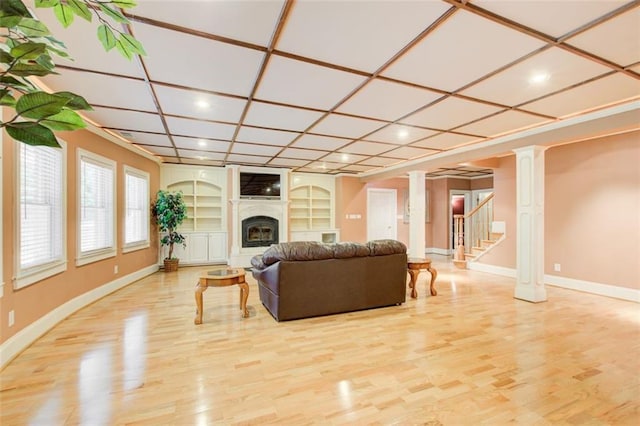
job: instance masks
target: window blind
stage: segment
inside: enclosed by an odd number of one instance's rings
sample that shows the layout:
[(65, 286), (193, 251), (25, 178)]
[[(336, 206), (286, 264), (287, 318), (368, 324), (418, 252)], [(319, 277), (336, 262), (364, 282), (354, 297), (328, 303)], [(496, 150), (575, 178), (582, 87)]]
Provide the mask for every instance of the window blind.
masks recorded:
[(20, 162), (19, 166), (20, 174), (20, 192), (19, 243), (20, 251), (19, 267), (23, 270), (54, 262), (63, 260), (64, 227), (63, 218), (63, 153), (62, 149), (41, 146), (32, 146), (24, 144), (17, 144), (20, 148)]
[(81, 165), (80, 190), (80, 254), (98, 250), (114, 247), (114, 165), (107, 163), (103, 163), (96, 159), (83, 155), (80, 160)]
[(136, 173), (135, 171), (125, 169), (125, 229), (124, 244), (129, 245), (139, 243), (147, 242), (149, 235), (149, 200), (148, 177), (142, 173)]

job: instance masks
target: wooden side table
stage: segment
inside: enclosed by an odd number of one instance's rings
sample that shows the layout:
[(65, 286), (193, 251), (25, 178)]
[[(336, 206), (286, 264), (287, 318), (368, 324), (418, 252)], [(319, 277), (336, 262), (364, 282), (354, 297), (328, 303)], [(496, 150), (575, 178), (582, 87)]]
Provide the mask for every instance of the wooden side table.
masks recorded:
[(203, 272), (195, 289), (195, 298), (197, 310), (194, 322), (197, 325), (202, 324), (203, 306), (203, 298), (202, 293), (209, 287), (222, 287), (236, 285), (240, 286), (240, 306), (243, 318), (250, 317), (246, 306), (249, 293), (249, 287), (245, 280), (245, 271), (240, 268), (227, 268)]
[(427, 258), (408, 258), (408, 272), (410, 276), (410, 281), (409, 286), (411, 289), (411, 298), (417, 298), (417, 292), (416, 285), (417, 279), (421, 269), (425, 269), (430, 272), (431, 276), (430, 287), (430, 293), (432, 296), (436, 296), (437, 292), (435, 288), (435, 282), (437, 275), (437, 271), (431, 265), (431, 260)]

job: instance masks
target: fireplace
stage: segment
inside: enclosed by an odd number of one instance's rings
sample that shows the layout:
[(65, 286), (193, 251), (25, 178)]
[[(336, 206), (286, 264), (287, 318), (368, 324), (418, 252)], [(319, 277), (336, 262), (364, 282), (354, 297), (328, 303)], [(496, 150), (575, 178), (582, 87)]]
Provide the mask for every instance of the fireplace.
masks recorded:
[(242, 220), (242, 247), (266, 247), (279, 242), (279, 237), (278, 220), (274, 218), (266, 216), (253, 216)]

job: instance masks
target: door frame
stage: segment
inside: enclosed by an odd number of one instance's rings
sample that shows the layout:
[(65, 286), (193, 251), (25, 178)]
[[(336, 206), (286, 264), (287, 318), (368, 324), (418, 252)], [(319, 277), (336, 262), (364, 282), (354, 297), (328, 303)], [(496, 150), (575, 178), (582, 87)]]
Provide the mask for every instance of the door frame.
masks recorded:
[(393, 239), (397, 239), (397, 189), (375, 188), (367, 188), (367, 222), (366, 226), (367, 234), (367, 241), (371, 240), (372, 230), (374, 225), (371, 219), (372, 215), (369, 213), (373, 211), (371, 203), (372, 196), (376, 196), (373, 194), (393, 194), (394, 201), (392, 208), (394, 213), (393, 215), (393, 219), (391, 224)]
[[(449, 254), (453, 254), (455, 250), (453, 216), (453, 212), (451, 200), (454, 195), (464, 195), (464, 214), (466, 214), (472, 209), (471, 205), (472, 201), (472, 191), (468, 190), (450, 190), (448, 200), (448, 225), (449, 235), (448, 240), (449, 250)], [(466, 220), (464, 226), (464, 241), (465, 247), (469, 247), (468, 237), (469, 235), (468, 224)]]

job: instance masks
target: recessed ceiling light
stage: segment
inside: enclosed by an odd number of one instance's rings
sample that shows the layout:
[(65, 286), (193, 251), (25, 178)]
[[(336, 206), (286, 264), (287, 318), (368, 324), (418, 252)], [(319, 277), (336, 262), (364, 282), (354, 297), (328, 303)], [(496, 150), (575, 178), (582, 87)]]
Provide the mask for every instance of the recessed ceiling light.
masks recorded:
[(404, 140), (405, 139), (409, 136), (409, 132), (408, 129), (404, 128), (399, 130), (398, 129), (397, 135), (400, 140)]
[(209, 102), (208, 102), (204, 100), (199, 100), (194, 104), (200, 108), (209, 108), (210, 106)]
[(347, 154), (342, 154), (341, 157), (342, 162), (348, 162), (349, 160), (349, 155)]
[(529, 79), (529, 83), (537, 85), (542, 84), (549, 80), (550, 76), (548, 73), (544, 72), (536, 72), (531, 75)]
[(204, 140), (200, 139), (199, 141), (198, 139), (198, 145), (202, 147), (205, 147), (207, 144), (208, 143)]
[(198, 159), (201, 160), (208, 160), (208, 157), (204, 156), (199, 156)]

